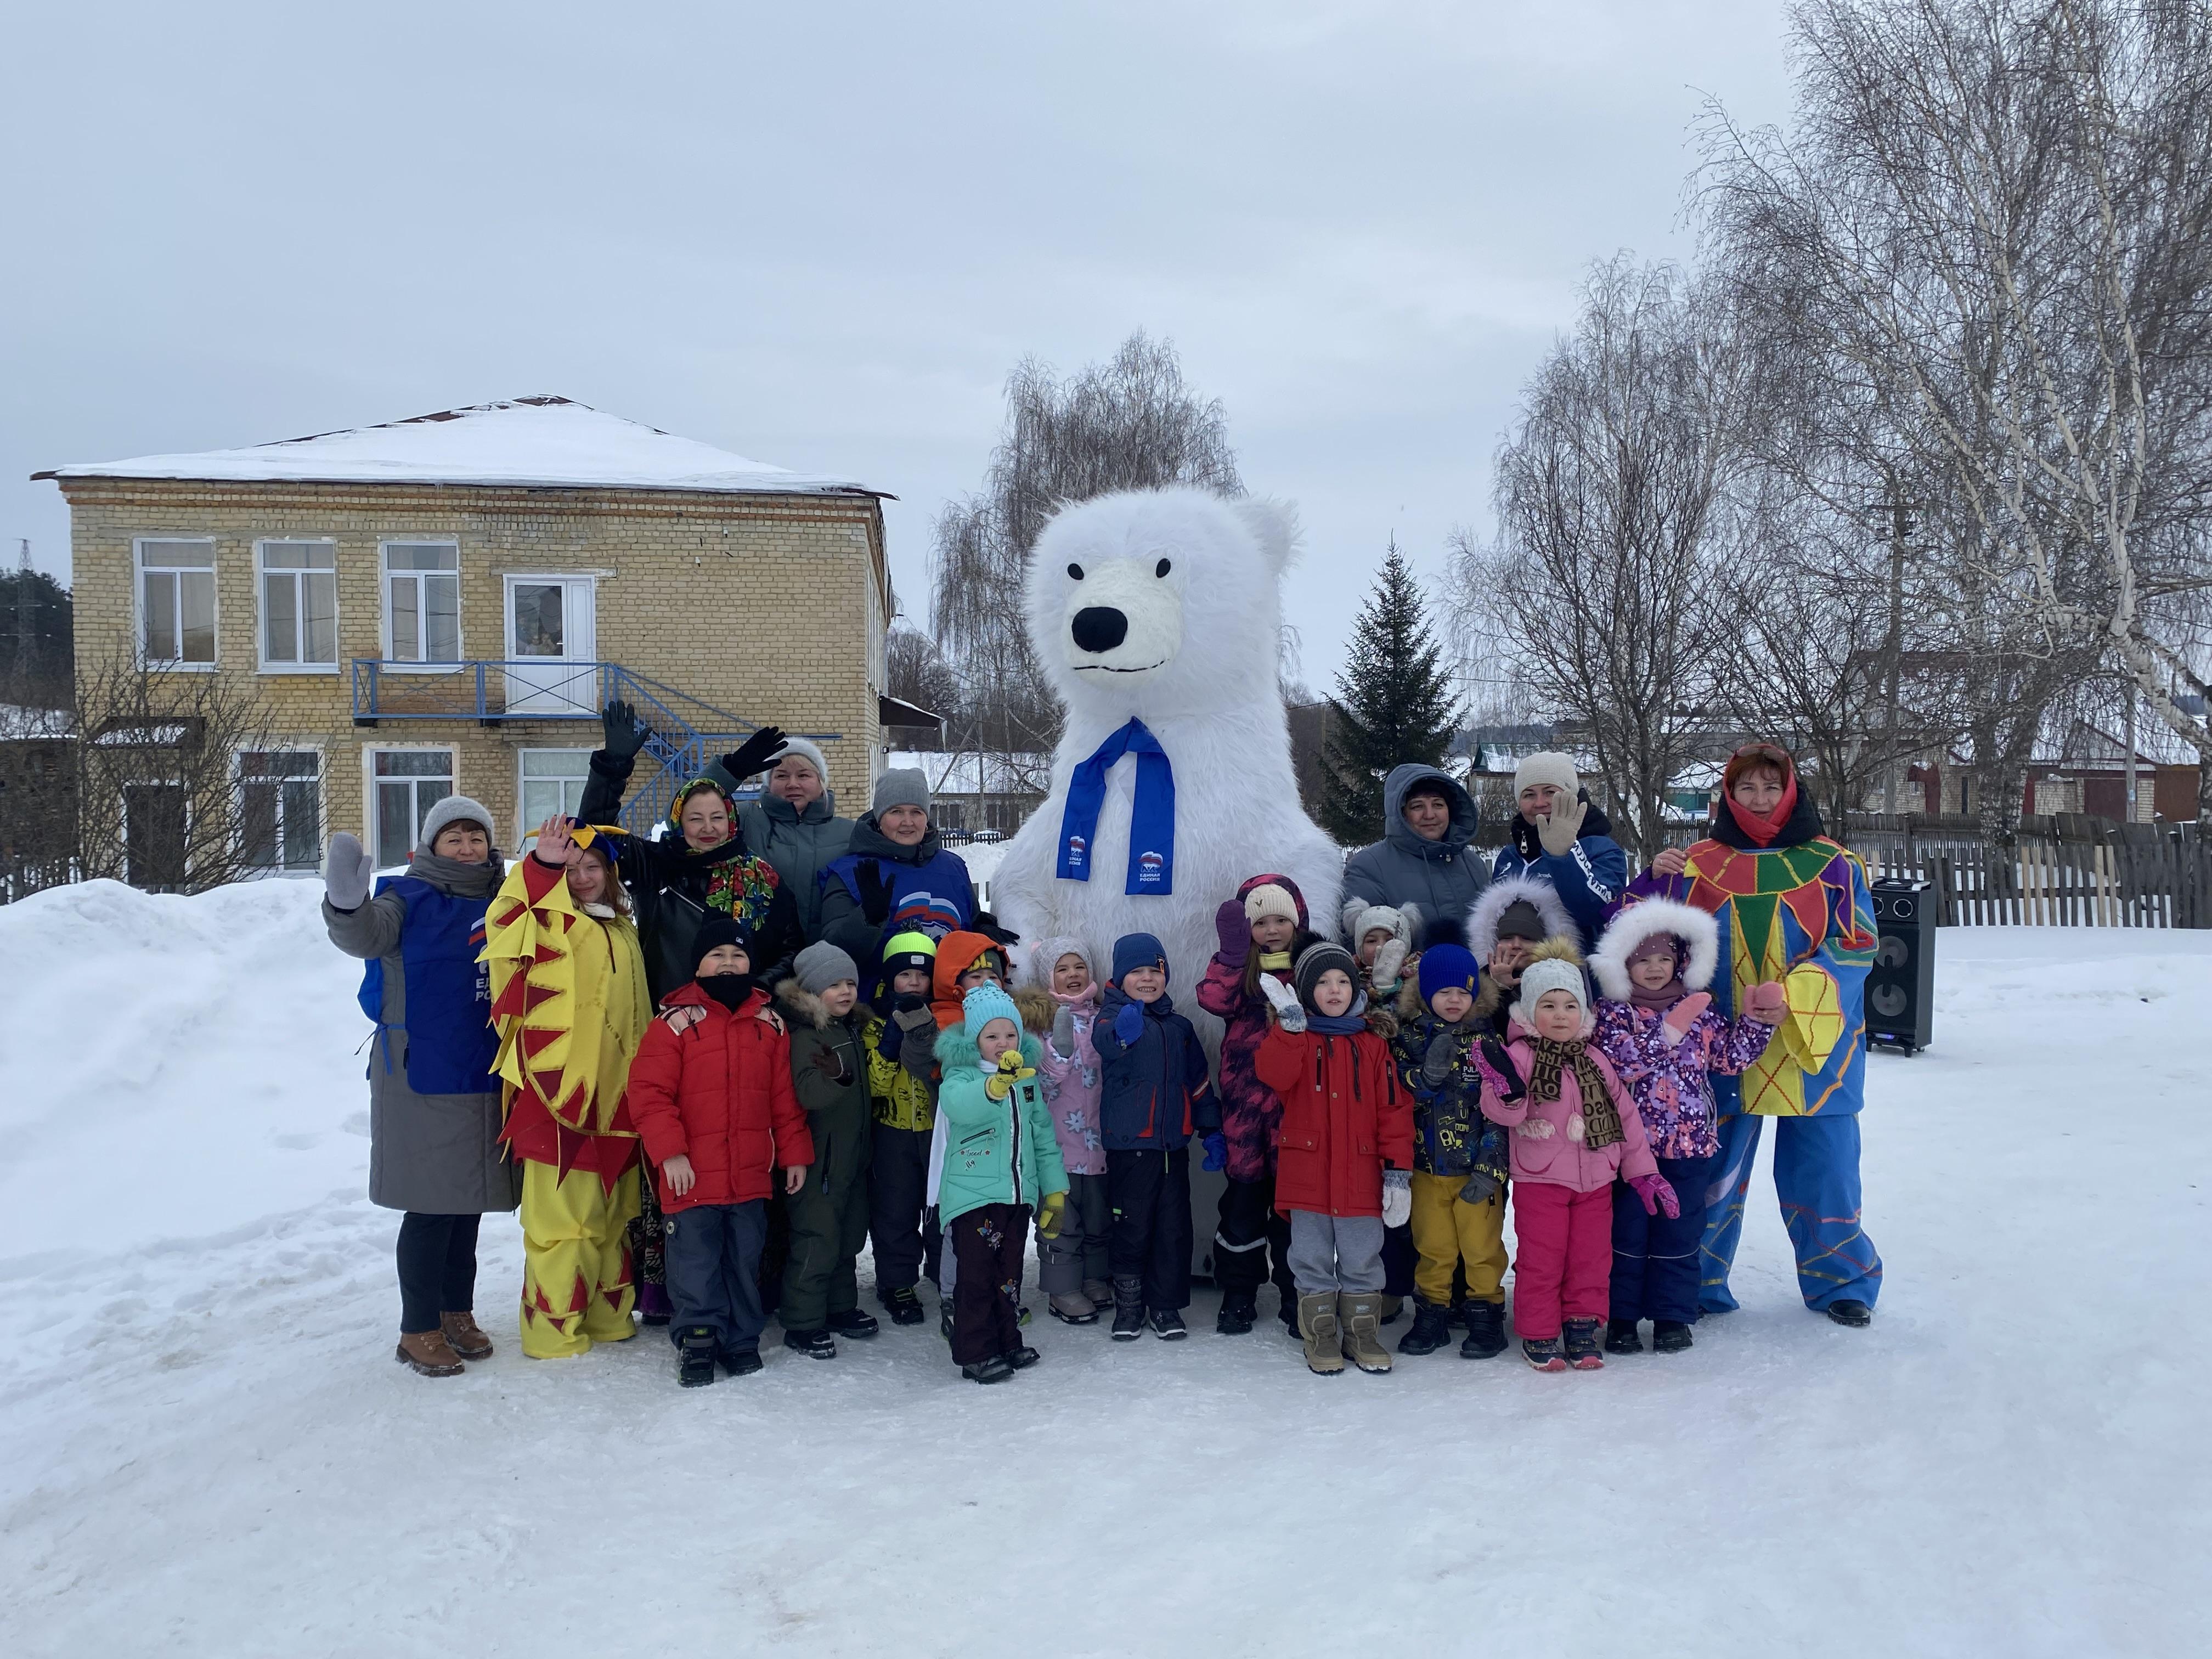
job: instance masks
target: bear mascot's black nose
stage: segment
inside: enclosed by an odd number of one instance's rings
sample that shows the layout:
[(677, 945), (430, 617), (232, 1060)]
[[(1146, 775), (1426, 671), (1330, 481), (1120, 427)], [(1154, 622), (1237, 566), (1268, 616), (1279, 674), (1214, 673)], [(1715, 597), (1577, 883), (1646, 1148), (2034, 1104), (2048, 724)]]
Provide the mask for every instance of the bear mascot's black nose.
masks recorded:
[(1121, 646), (1127, 635), (1129, 625), (1125, 613), (1116, 607), (1093, 606), (1081, 609), (1073, 619), (1072, 635), (1077, 646), (1089, 653), (1105, 653)]

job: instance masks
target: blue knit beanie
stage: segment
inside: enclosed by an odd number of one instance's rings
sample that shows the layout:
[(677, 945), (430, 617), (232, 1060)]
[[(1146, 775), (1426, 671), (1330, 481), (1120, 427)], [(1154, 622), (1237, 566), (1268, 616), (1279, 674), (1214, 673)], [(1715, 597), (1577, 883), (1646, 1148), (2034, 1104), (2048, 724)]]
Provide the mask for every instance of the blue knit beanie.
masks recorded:
[(1418, 972), (1419, 993), (1425, 1004), (1440, 989), (1449, 988), (1463, 989), (1472, 995), (1477, 991), (1478, 965), (1474, 955), (1463, 946), (1454, 944), (1443, 944), (1431, 946), (1420, 956)]
[(1165, 974), (1167, 970), (1166, 952), (1157, 937), (1149, 933), (1139, 933), (1124, 935), (1116, 939), (1113, 949), (1111, 981), (1117, 987), (1130, 969), (1158, 967)]
[(969, 991), (963, 999), (963, 1031), (970, 1042), (979, 1042), (983, 1028), (994, 1020), (1002, 1018), (1012, 1022), (1018, 1036), (1023, 1026), (1020, 1013), (1012, 997), (998, 986), (986, 983)]

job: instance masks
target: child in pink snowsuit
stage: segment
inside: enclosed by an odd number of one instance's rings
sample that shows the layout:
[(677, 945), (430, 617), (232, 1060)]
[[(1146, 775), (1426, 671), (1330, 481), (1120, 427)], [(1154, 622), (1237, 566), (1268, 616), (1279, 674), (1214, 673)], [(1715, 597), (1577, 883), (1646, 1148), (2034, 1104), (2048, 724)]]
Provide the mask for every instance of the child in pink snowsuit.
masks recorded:
[(1568, 946), (1546, 945), (1522, 972), (1505, 1048), (1483, 1046), (1483, 1115), (1510, 1129), (1512, 1211), (1516, 1232), (1514, 1321), (1528, 1362), (1540, 1371), (1601, 1367), (1597, 1328), (1607, 1310), (1612, 1249), (1612, 1188), (1617, 1176), (1626, 1179), (1648, 1210), (1677, 1210), (1675, 1194), (1659, 1173), (1634, 1102), (1604, 1056), (1589, 1042), (1595, 1025), (1580, 962)]
[(1050, 1240), (1038, 1235), (1040, 1278), (1052, 1316), (1071, 1324), (1095, 1324), (1101, 1308), (1113, 1300), (1107, 1243), (1111, 1218), (1106, 1198), (1106, 1155), (1098, 1120), (1103, 1073), (1091, 1036), (1102, 994), (1087, 945), (1071, 936), (1041, 939), (1029, 951), (1029, 983), (1015, 994), (1026, 1025), (1040, 1039), (1042, 1091), (1069, 1182), (1060, 1232)]

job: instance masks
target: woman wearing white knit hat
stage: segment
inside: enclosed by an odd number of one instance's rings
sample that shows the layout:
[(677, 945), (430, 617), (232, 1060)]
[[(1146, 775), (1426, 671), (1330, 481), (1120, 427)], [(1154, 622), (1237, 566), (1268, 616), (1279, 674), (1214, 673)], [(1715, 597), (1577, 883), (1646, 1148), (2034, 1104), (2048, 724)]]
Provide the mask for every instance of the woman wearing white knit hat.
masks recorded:
[(1564, 752), (1547, 751), (1522, 757), (1515, 770), (1516, 815), (1510, 824), (1510, 841), (1494, 856), (1491, 879), (1525, 875), (1547, 883), (1559, 896), (1575, 924), (1583, 951), (1591, 948), (1612, 906), (1626, 884), (1628, 872), (1624, 851), (1612, 837), (1610, 823), (1582, 789), (1573, 759)]

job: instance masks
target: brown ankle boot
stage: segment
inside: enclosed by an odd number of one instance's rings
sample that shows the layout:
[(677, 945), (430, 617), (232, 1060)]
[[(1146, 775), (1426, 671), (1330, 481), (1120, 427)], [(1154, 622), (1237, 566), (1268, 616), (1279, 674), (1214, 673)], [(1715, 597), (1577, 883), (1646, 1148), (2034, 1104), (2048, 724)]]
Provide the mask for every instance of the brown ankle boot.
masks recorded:
[(492, 1342), (474, 1320), (472, 1312), (448, 1312), (441, 1315), (441, 1332), (450, 1347), (464, 1361), (477, 1361), (488, 1358), (495, 1352)]
[(407, 1364), (421, 1376), (439, 1377), (463, 1375), (465, 1368), (441, 1330), (404, 1334), (399, 1338), (395, 1358), (400, 1362)]

